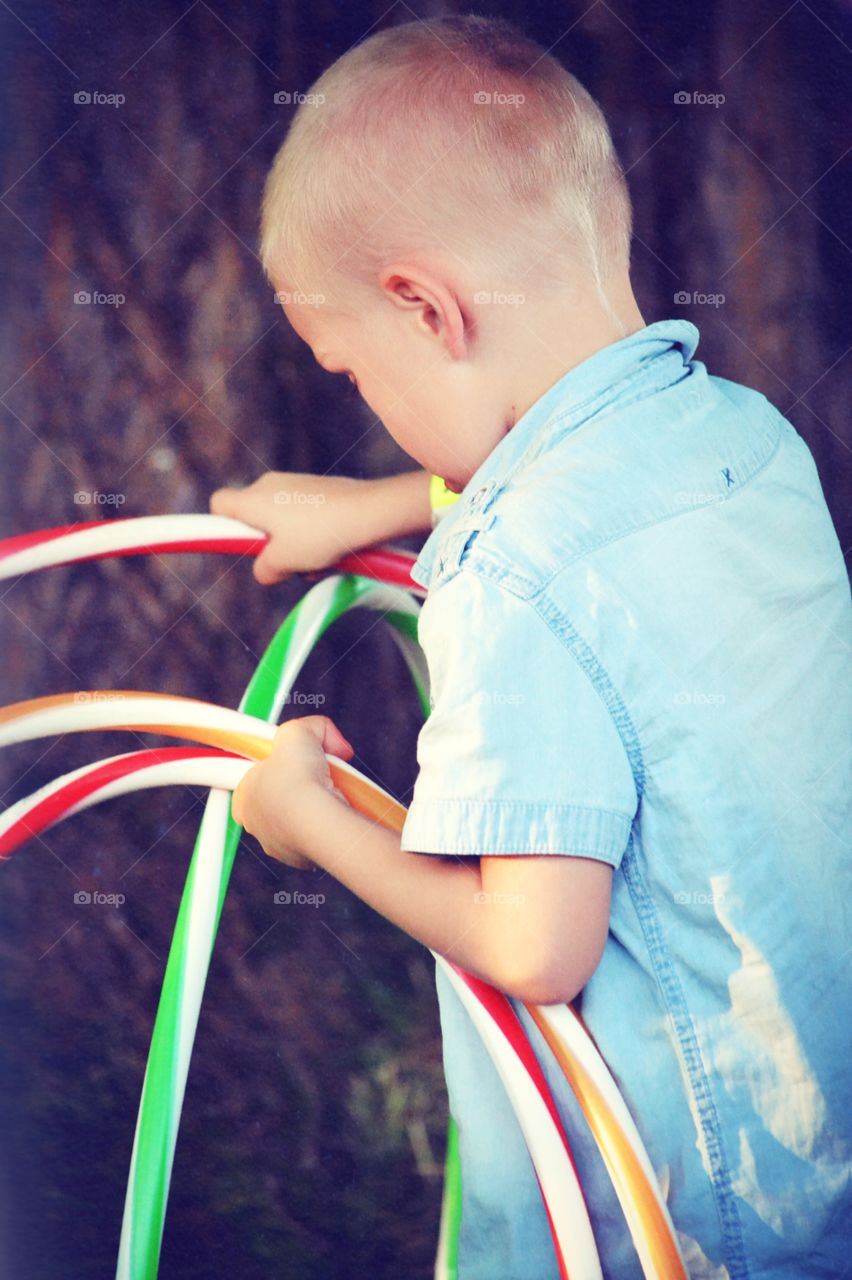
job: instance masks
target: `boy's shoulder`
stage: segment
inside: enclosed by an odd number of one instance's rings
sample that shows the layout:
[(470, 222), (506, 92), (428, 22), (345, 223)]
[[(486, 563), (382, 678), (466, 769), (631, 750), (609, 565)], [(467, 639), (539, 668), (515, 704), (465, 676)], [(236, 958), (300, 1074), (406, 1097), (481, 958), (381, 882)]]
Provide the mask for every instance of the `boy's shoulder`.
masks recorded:
[(537, 595), (557, 573), (581, 567), (605, 547), (627, 560), (645, 555), (647, 538), (656, 532), (655, 553), (668, 538), (675, 548), (683, 525), (690, 515), (732, 501), (749, 502), (744, 493), (786, 444), (784, 483), (777, 490), (778, 501), (791, 483), (822, 503), (822, 495), (809, 449), (794, 428), (761, 393), (710, 374), (700, 365), (688, 380), (607, 410), (581, 423), (548, 422), (534, 444), (507, 474), (497, 474), (460, 500), (444, 531), (439, 527), (419, 565), (432, 594), (463, 568), (492, 579), (522, 599)]

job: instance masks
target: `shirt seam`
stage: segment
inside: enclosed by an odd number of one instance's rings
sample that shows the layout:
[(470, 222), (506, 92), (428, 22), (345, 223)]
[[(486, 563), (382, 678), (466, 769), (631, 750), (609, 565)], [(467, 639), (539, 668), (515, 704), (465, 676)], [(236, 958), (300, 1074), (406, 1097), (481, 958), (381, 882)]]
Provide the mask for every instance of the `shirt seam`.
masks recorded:
[[(456, 853), (460, 856), (500, 856), (508, 852), (524, 854), (558, 854), (593, 857), (614, 866), (623, 855), (632, 822), (631, 814), (604, 806), (557, 802), (489, 799), (477, 800), (429, 796), (411, 803), (406, 821), (410, 830), (406, 837), (407, 842), (415, 839), (422, 809), (427, 815), (436, 809), (442, 813), (466, 814), (476, 817), (498, 813), (507, 809), (523, 818), (527, 813), (557, 819), (575, 815), (581, 825), (578, 832), (566, 838), (560, 835), (530, 839), (526, 845), (508, 850), (469, 849), (454, 835), (442, 842), (447, 848), (435, 850), (404, 849), (404, 852)], [(615, 849), (616, 828), (621, 828), (617, 849)], [(513, 846), (521, 844), (510, 832)], [(506, 837), (501, 835), (496, 844), (506, 843)]]
[[(728, 492), (721, 492), (716, 501), (695, 504), (678, 511), (671, 511), (664, 515), (652, 518), (620, 534), (615, 534), (588, 551), (580, 553), (560, 566), (538, 589), (543, 591), (562, 572), (584, 559), (625, 538), (683, 516), (694, 515), (697, 511), (714, 510), (722, 504), (732, 501), (748, 487), (774, 459), (782, 443), (782, 434), (778, 430), (771, 448), (761, 461), (761, 452), (754, 444), (742, 452), (731, 464), (731, 470), (741, 467), (746, 467), (745, 479)], [(748, 463), (752, 463), (752, 469), (748, 470)]]
[[(607, 408), (615, 413), (643, 398), (647, 389), (646, 384), (651, 382), (651, 393), (665, 391), (689, 378), (689, 367), (682, 365), (682, 373), (670, 382), (660, 383), (661, 371), (658, 361), (672, 356), (669, 350), (655, 359), (649, 359), (646, 366), (631, 369), (615, 382), (600, 386), (583, 400), (566, 406), (556, 405), (538, 426), (520, 454), (505, 471), (489, 478), (485, 483), (492, 486), (494, 491), (482, 509), (484, 511), (521, 468), (552, 446), (552, 433), (566, 425), (572, 416), (578, 417), (571, 427), (572, 432), (595, 419), (600, 412), (605, 419)], [(427, 567), (427, 576), (430, 581), (435, 578), (434, 563), (438, 556), (436, 548)], [(461, 547), (452, 568), (459, 568), (458, 562), (465, 548)], [(632, 393), (627, 401), (621, 398), (632, 385)], [(435, 588), (442, 584), (439, 570), (438, 580), (433, 583)], [(475, 517), (476, 511), (471, 509), (467, 500), (468, 512)], [(460, 527), (453, 529), (453, 533), (462, 532)], [(470, 532), (478, 531), (475, 525)]]
[(640, 737), (624, 700), (606, 668), (591, 645), (580, 633), (561, 608), (548, 596), (538, 593), (535, 597), (525, 601), (541, 619), (554, 636), (574, 659), (601, 699), (615, 727), (624, 748), (633, 777), (638, 809), (645, 787), (646, 773)]
[(511, 800), (493, 799), (469, 799), (465, 798), (429, 796), (418, 801), (419, 804), (465, 805), (481, 807), (497, 807), (502, 806), (520, 808), (528, 808), (554, 810), (583, 811), (593, 813), (604, 813), (632, 822), (634, 814), (604, 806), (565, 802)]
[(445, 849), (402, 849), (401, 853), (410, 853), (417, 856), (438, 857), (478, 857), (507, 857), (511, 856), (534, 857), (581, 857), (600, 862), (608, 866), (615, 872), (617, 869), (610, 855), (593, 848), (572, 847), (570, 851), (562, 849), (536, 849), (520, 851), (493, 852), (483, 853), (479, 851), (466, 850), (454, 847)]
[(503, 594), (507, 594), (529, 607), (562, 647), (573, 659), (600, 698), (615, 728), (626, 754), (633, 778), (638, 808), (644, 789), (646, 773), (640, 739), (627, 706), (605, 667), (589, 644), (580, 634), (564, 613), (550, 598), (546, 597), (548, 613), (540, 603), (544, 588), (533, 597), (519, 596), (513, 592), (499, 579), (488, 573), (479, 573), (480, 565), (469, 561), (458, 569), (456, 574), (469, 572), (473, 577), (488, 580)]
[[(644, 395), (647, 383), (659, 380), (661, 373), (656, 360), (650, 359), (646, 368), (640, 367), (630, 371), (617, 381), (599, 389), (584, 400), (561, 408), (557, 406), (538, 428), (520, 455), (506, 472), (500, 477), (496, 478), (499, 489), (503, 489), (523, 464), (545, 452), (553, 443), (551, 436), (554, 429), (562, 429), (575, 415), (578, 419), (571, 426), (572, 431), (587, 424), (609, 407), (615, 413), (634, 403)], [(666, 390), (682, 381), (689, 375), (685, 371), (679, 378), (652, 388), (652, 392)], [(626, 401), (621, 396), (633, 383), (633, 394)], [(543, 438), (545, 432), (549, 432), (547, 442)], [(600, 401), (599, 410), (593, 407)]]
[[(742, 452), (730, 464), (731, 470), (746, 468), (745, 478), (728, 492), (720, 492), (715, 501), (697, 503), (647, 519), (588, 547), (563, 562), (542, 582), (514, 573), (499, 556), (493, 555), (487, 546), (476, 545), (476, 568), (483, 570), (483, 575), (499, 582), (519, 598), (533, 602), (538, 595), (547, 590), (560, 574), (591, 558), (607, 547), (674, 519), (690, 516), (699, 511), (714, 511), (724, 503), (732, 501), (741, 493), (772, 463), (783, 441), (783, 433), (778, 429), (770, 451), (763, 456), (760, 449), (753, 445)], [(767, 424), (779, 425), (765, 409)], [(436, 591), (449, 578), (437, 579), (434, 585)], [(473, 559), (458, 568), (474, 567)], [(509, 583), (517, 584), (514, 591)]]
[(689, 1082), (689, 1089), (696, 1108), (711, 1168), (710, 1182), (721, 1229), (730, 1280), (750, 1280), (751, 1272), (746, 1256), (740, 1216), (732, 1183), (730, 1167), (718, 1112), (708, 1073), (703, 1065), (700, 1044), (683, 988), (665, 942), (663, 931), (652, 897), (648, 892), (636, 858), (632, 831), (620, 867), (632, 899), (652, 964), (674, 1027)]

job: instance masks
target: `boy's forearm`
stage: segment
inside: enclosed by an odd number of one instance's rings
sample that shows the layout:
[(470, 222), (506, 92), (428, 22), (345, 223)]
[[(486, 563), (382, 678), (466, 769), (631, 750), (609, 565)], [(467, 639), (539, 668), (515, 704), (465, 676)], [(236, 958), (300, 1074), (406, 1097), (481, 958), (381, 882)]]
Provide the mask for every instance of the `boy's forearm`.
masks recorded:
[(365, 547), (431, 529), (431, 510), (429, 494), (430, 476), (424, 469), (381, 478), (364, 481), (365, 489), (359, 494), (352, 514), (353, 526), (353, 546)]
[(317, 791), (299, 849), (371, 906), (423, 944), (508, 994), (521, 994), (523, 956), (513, 955), (504, 917), (512, 908), (498, 901), (482, 901), (479, 863), (466, 864), (451, 857), (436, 857), (400, 850), (400, 834), (375, 823), (328, 793)]

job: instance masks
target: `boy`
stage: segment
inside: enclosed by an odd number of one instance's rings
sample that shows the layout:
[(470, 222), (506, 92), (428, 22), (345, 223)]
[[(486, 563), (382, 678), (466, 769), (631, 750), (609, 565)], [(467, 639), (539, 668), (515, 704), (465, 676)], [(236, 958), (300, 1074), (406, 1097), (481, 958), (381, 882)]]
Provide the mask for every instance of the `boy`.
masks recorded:
[[(759, 393), (714, 376), (694, 357), (699, 332), (685, 319), (644, 324), (629, 282), (630, 201), (599, 107), (556, 61), (504, 23), (471, 17), (390, 28), (346, 54), (312, 88), (319, 105), (302, 105), (269, 175), (262, 212), (262, 260), (290, 321), (324, 368), (346, 373), (396, 440), (426, 469), (379, 482), (271, 474), (244, 491), (220, 490), (210, 504), (273, 535), (255, 570), (261, 582), (332, 563), (344, 552), (429, 526), (429, 472), (461, 495), (425, 542), (412, 574), (428, 591), (419, 628), (430, 671), (432, 711), (418, 738), (418, 777), (401, 838), (365, 820), (332, 789), (323, 750), (350, 759), (354, 751), (326, 716), (287, 721), (270, 758), (250, 771), (233, 798), (234, 814), (272, 856), (299, 868), (322, 867), (423, 943), (509, 994), (542, 1063), (567, 1126), (607, 1277), (629, 1280), (642, 1274), (607, 1175), (565, 1083), (521, 1002), (576, 1001), (634, 1116), (667, 1199), (691, 1277), (737, 1279), (842, 1275), (849, 1257), (852, 1110), (849, 1083), (849, 656), (852, 622), (845, 568), (809, 450), (792, 426)], [(554, 1280), (558, 1273), (535, 1176), (497, 1075), (451, 989), (438, 981), (449, 1104), (459, 1128), (462, 1168), (461, 1280)], [(324, 503), (279, 505), (274, 493), (310, 487)]]

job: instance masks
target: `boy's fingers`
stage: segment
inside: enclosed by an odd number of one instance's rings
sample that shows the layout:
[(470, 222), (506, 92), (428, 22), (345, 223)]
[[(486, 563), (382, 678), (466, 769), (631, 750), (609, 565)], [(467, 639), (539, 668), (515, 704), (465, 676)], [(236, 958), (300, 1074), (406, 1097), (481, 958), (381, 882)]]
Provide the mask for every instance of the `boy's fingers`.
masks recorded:
[(288, 732), (290, 725), (298, 724), (302, 728), (308, 730), (319, 742), (324, 752), (336, 755), (342, 758), (348, 758), (354, 753), (354, 749), (330, 718), (323, 715), (316, 714), (308, 716), (299, 717), (293, 720), (284, 722), (278, 726), (277, 733), (282, 735)]
[(275, 566), (270, 548), (266, 547), (255, 559), (253, 569), (254, 576), (261, 585), (270, 586), (278, 583), (288, 576), (288, 572)]
[(209, 501), (210, 512), (217, 515), (228, 516), (233, 515), (235, 502), (238, 491), (228, 488), (221, 488), (213, 492)]
[(238, 826), (243, 826), (242, 817), (242, 794), (241, 796), (242, 781), (232, 794), (231, 805), (231, 814), (234, 821)]
[(321, 739), (323, 750), (343, 758), (348, 758), (354, 753), (354, 749), (329, 717), (320, 716), (315, 718), (320, 722), (318, 726), (318, 735)]

